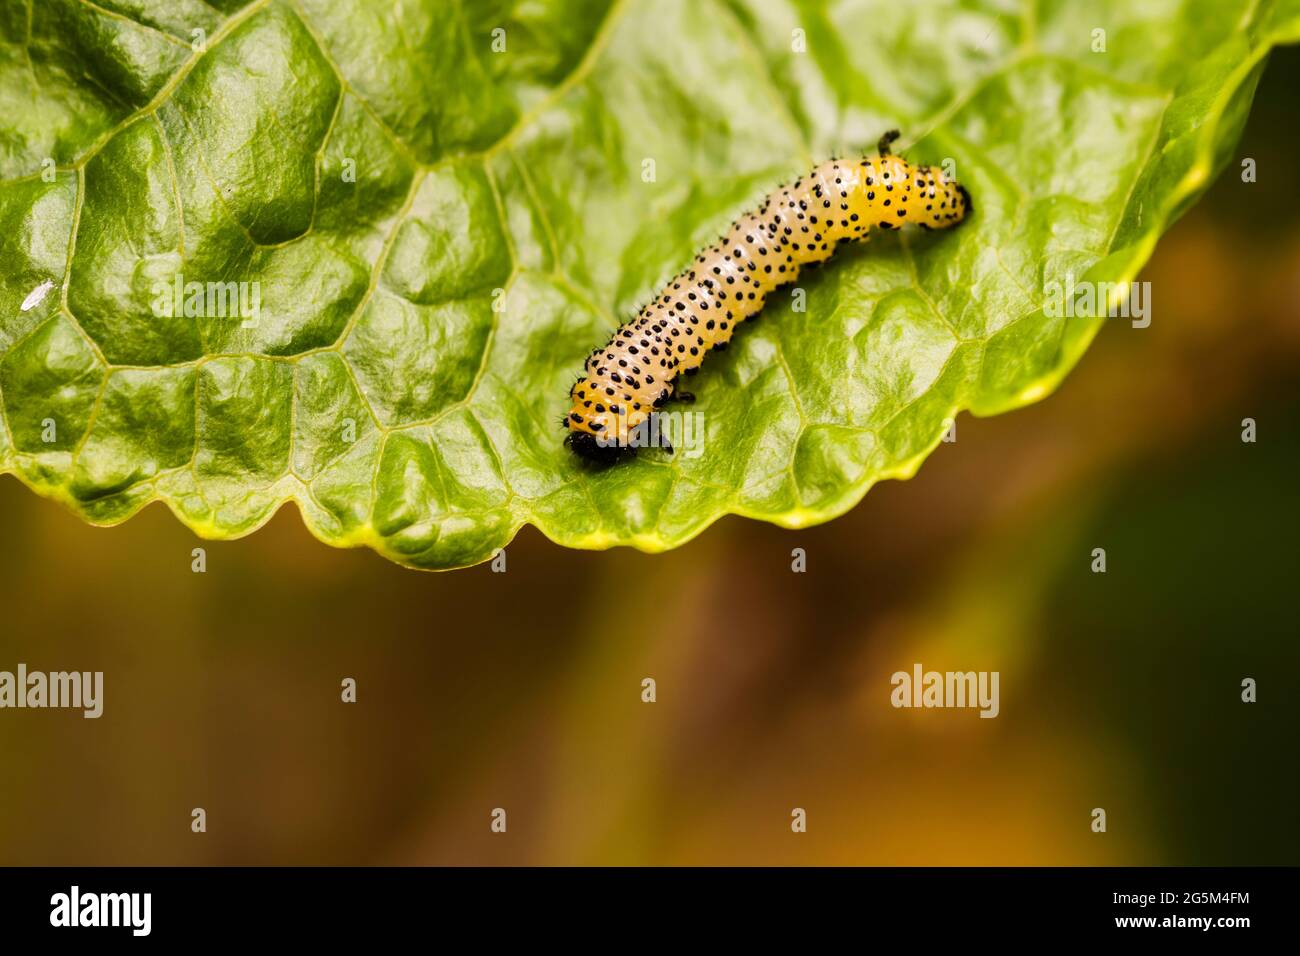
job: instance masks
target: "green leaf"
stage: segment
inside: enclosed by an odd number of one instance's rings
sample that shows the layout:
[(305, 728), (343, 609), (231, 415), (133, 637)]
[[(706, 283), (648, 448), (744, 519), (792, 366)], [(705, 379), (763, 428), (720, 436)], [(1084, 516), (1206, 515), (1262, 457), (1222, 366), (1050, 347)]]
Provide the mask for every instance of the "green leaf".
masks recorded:
[[(231, 537), (251, 532), (292, 499), (317, 537), (336, 546), (364, 544), (413, 567), (448, 568), (483, 561), (528, 522), (564, 546), (674, 548), (728, 512), (801, 527), (849, 510), (877, 479), (911, 476), (960, 409), (988, 416), (1051, 393), (1099, 330), (1101, 319), (1053, 318), (1043, 310), (1049, 282), (1133, 280), (1160, 236), (1230, 159), (1270, 46), (1300, 37), (1300, 0), (1117, 0), (1095, 4), (862, 0), (464, 0), (378, 4), (365, 0), (0, 0), (0, 468), (97, 523), (118, 523), (158, 499), (203, 536)], [(865, 151), (886, 128), (901, 127), (906, 155), (928, 163), (950, 160), (974, 199), (975, 215), (952, 232), (876, 237), (804, 278), (805, 312), (785, 292), (693, 381), (706, 427), (703, 455), (651, 453), (599, 473), (579, 468), (556, 427), (583, 356), (764, 192), (830, 154)], [(180, 284), (180, 307), (169, 317), (158, 303)], [(204, 314), (185, 314), (199, 282)]]

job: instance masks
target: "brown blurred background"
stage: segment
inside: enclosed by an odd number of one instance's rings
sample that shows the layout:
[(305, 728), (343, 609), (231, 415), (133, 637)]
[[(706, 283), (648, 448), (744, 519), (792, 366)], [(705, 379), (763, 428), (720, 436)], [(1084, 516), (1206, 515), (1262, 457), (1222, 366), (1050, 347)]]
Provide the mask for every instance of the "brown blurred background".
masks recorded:
[[(880, 484), (853, 513), (827, 525), (795, 533), (730, 517), (670, 555), (565, 552), (527, 528), (508, 550), (508, 573), (404, 571), (367, 551), (335, 551), (311, 539), (293, 508), (241, 542), (200, 543), (159, 505), (113, 530), (93, 529), (6, 477), (0, 487), (0, 669), (104, 670), (105, 716), (91, 721), (72, 711), (0, 710), (0, 864), (308, 863), (947, 864), (1212, 864), (1300, 862), (1296, 610), (1300, 531), (1300, 200), (1293, 93), (1300, 81), (1300, 53), (1283, 49), (1268, 68), (1238, 157), (1203, 200), (1166, 236), (1142, 278), (1152, 283), (1151, 327), (1112, 322), (1059, 392), (1030, 409), (989, 420), (960, 418), (956, 444), (942, 445), (911, 482)], [(972, 711), (894, 710), (889, 675), (920, 661), (928, 669), (1001, 671), (1001, 716), (981, 721)], [(631, 588), (644, 614), (608, 622), (570, 595)], [(358, 703), (340, 703), (342, 678), (358, 680)], [(192, 574), (190, 550), (204, 544), (208, 573)], [(1257, 160), (1258, 183), (1241, 183), (1240, 158)], [(808, 833), (791, 833), (791, 808), (807, 809)], [(1259, 702), (1240, 702), (1242, 678), (1258, 680)], [(494, 807), (508, 810), (508, 832), (489, 832)], [(1092, 808), (1107, 809), (1108, 833), (1090, 831)], [(1107, 549), (1107, 574), (1089, 571), (1094, 547)], [(641, 703), (641, 680), (656, 678), (658, 702)], [(208, 832), (190, 832), (193, 807), (207, 810)], [(1258, 421), (1258, 442), (1240, 441), (1244, 417)], [(806, 549), (807, 573), (791, 573), (793, 547)]]

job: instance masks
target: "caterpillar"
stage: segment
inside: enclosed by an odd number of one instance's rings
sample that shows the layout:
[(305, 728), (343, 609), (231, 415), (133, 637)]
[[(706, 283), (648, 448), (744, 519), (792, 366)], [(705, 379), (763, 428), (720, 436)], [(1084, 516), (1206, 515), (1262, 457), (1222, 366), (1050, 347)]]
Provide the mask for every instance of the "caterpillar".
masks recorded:
[(562, 424), (569, 431), (564, 442), (584, 458), (607, 463), (635, 446), (632, 433), (672, 398), (689, 402), (693, 397), (676, 389), (677, 377), (697, 371), (708, 351), (726, 346), (739, 323), (759, 313), (771, 291), (796, 280), (803, 266), (827, 260), (841, 241), (867, 238), (872, 227), (895, 229), (910, 221), (928, 229), (948, 228), (960, 222), (973, 208), (965, 187), (947, 180), (936, 166), (915, 166), (891, 153), (890, 146), (900, 133), (893, 129), (881, 137), (876, 158), (826, 161), (788, 187), (783, 185), (767, 196), (758, 209), (735, 221), (720, 242), (707, 248), (634, 318), (617, 328), (607, 345), (591, 352), (570, 391), (571, 406)]

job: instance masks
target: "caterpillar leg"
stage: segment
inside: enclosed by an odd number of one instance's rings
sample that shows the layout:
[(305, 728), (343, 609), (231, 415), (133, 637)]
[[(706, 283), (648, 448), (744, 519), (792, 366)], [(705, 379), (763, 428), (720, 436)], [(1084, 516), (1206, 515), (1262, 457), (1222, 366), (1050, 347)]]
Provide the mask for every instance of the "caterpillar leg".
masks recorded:
[(660, 425), (659, 426), (658, 418), (661, 413), (653, 413), (648, 421), (654, 420), (653, 434), (658, 439), (657, 446), (663, 449), (669, 455), (675, 455), (675, 449)]
[(891, 155), (891, 144), (899, 138), (901, 134), (899, 130), (895, 129), (884, 132), (878, 143), (878, 154), (883, 157)]
[(676, 453), (663, 428), (661, 420), (662, 412), (652, 412), (646, 419), (629, 431), (629, 445), (633, 451), (643, 448), (661, 448), (670, 455)]

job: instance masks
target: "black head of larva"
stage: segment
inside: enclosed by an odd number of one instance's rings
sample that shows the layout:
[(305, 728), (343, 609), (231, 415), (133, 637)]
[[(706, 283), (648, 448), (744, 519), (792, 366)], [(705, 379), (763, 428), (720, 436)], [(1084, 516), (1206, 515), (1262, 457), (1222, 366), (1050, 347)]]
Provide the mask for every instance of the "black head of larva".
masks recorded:
[(964, 185), (958, 184), (956, 188), (964, 203), (965, 211), (966, 216), (973, 213), (973, 205), (968, 191)]
[(598, 467), (608, 467), (635, 453), (634, 449), (614, 443), (603, 443), (592, 433), (580, 431), (571, 431), (564, 442), (585, 462)]

